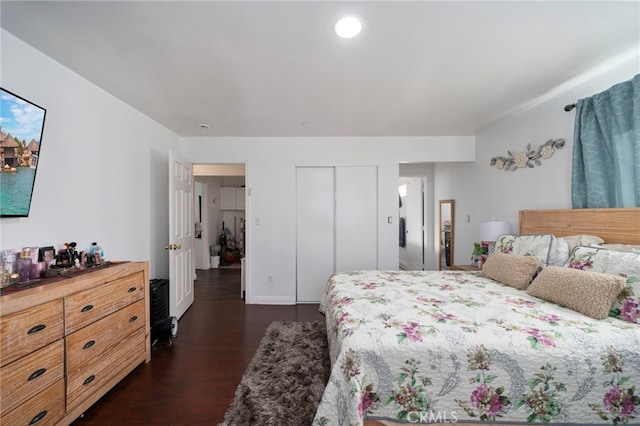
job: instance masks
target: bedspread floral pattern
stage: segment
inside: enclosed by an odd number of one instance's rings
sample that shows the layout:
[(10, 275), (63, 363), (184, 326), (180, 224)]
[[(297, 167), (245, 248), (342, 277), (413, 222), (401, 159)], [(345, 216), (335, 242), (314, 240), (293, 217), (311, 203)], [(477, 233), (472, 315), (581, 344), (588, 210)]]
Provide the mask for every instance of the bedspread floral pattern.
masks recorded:
[(581, 424), (640, 424), (640, 325), (611, 318), (600, 321), (536, 298), (473, 273), (450, 271), (360, 271), (333, 275), (327, 284), (320, 309), (326, 315), (332, 372), (313, 425), (362, 425), (365, 418), (421, 423), (468, 421), (485, 421), (497, 424), (515, 422)]
[(511, 403), (508, 397), (503, 396), (504, 391), (504, 387), (494, 388), (491, 384), (497, 377), (489, 373), (490, 367), (491, 356), (483, 345), (481, 345), (468, 354), (468, 370), (478, 371), (475, 377), (469, 379), (470, 384), (480, 383), (471, 393), (470, 402), (462, 400), (456, 400), (457, 404), (462, 407), (467, 414), (472, 417), (479, 416), (480, 420), (486, 421), (490, 420), (495, 421), (497, 417), (502, 417), (502, 415)]
[(608, 389), (604, 395), (602, 405), (590, 404), (590, 407), (597, 412), (602, 419), (606, 420), (610, 420), (615, 424), (626, 424), (640, 413), (640, 396), (636, 394), (636, 388), (634, 384), (629, 387), (622, 386), (629, 381), (630, 377), (623, 374), (624, 361), (614, 348), (609, 348), (608, 353), (602, 356), (602, 362), (604, 373), (610, 375), (610, 380), (604, 382), (604, 387)]
[(554, 380), (554, 375), (557, 368), (547, 364), (540, 368), (540, 371), (527, 381), (527, 385), (531, 390), (525, 394), (516, 402), (515, 407), (517, 409), (524, 406), (528, 415), (527, 422), (539, 422), (548, 423), (560, 415), (562, 406), (560, 401), (563, 396), (560, 395), (561, 392), (566, 392), (567, 388), (565, 384)]

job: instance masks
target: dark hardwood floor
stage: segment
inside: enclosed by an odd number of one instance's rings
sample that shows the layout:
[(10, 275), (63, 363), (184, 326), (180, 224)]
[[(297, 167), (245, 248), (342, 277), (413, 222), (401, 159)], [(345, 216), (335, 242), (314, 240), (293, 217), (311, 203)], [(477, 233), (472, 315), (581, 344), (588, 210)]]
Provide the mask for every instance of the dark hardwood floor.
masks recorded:
[(233, 397), (244, 371), (251, 360), (269, 324), (277, 320), (303, 321), (324, 320), (316, 305), (245, 305), (240, 296), (240, 269), (222, 269), (198, 270), (198, 278), (195, 283), (195, 301), (178, 323), (177, 335), (171, 346), (159, 343), (152, 348), (152, 361), (138, 367), (85, 413), (74, 425), (216, 425), (222, 421), (225, 412)]

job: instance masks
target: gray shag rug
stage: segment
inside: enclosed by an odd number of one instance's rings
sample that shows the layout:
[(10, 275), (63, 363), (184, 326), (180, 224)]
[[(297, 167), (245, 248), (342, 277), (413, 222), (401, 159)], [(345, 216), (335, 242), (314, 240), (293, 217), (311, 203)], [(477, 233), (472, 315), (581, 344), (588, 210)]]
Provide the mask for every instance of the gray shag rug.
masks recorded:
[(298, 426), (311, 425), (330, 375), (330, 365), (325, 324), (320, 321), (306, 322), (277, 321), (270, 324), (236, 391), (234, 399), (226, 412), (222, 426), (272, 425), (277, 426), (287, 425)]

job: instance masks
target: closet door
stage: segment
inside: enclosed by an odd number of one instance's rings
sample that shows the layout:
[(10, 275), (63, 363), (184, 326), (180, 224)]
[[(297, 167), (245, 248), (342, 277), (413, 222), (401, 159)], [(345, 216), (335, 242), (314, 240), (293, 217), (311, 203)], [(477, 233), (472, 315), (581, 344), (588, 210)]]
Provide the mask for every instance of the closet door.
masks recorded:
[(334, 230), (335, 226), (334, 221), (334, 167), (298, 167), (296, 171), (297, 201), (296, 258), (297, 278), (297, 302), (301, 303), (310, 302), (316, 303), (320, 300), (328, 278), (334, 271)]
[(335, 171), (336, 177), (336, 190), (335, 231), (336, 235), (335, 248), (335, 272), (369, 269), (373, 270), (377, 269), (378, 234), (377, 167), (369, 166), (358, 166), (356, 167), (336, 167)]

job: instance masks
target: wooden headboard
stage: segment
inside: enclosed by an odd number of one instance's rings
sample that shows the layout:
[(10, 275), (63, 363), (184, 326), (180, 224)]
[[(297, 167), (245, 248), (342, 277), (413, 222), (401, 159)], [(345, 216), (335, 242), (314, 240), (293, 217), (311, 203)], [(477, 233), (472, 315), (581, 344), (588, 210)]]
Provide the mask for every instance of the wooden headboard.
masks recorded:
[(581, 234), (596, 235), (604, 239), (605, 243), (640, 244), (640, 208), (603, 208), (601, 209), (568, 209), (546, 210), (520, 210), (519, 215), (519, 234), (523, 235), (532, 234), (542, 234), (551, 233), (558, 237)]

